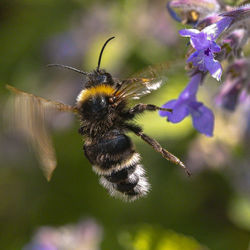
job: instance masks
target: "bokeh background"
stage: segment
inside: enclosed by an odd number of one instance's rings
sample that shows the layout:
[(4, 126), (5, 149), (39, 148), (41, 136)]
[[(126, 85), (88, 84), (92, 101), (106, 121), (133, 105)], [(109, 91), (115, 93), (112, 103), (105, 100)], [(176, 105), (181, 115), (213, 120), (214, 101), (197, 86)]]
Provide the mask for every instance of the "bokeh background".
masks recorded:
[[(58, 159), (58, 166), (54, 173), (52, 180), (48, 183), (39, 168), (39, 164), (32, 149), (19, 133), (10, 133), (2, 120), (0, 126), (0, 248), (5, 250), (28, 249), (99, 249), (174, 250), (185, 249), (242, 250), (249, 249), (250, 231), (250, 155), (249, 151), (250, 127), (250, 115), (247, 107), (239, 107), (234, 114), (227, 113), (214, 107), (212, 100), (220, 84), (208, 78), (201, 90), (200, 99), (213, 109), (216, 114), (216, 126), (214, 138), (210, 138), (198, 134), (193, 128), (189, 117), (179, 124), (170, 124), (156, 113), (145, 114), (136, 121), (144, 127), (146, 133), (160, 141), (166, 148), (184, 161), (193, 172), (193, 176), (189, 179), (182, 169), (174, 166), (162, 158), (147, 145), (131, 134), (137, 149), (142, 155), (152, 189), (147, 197), (132, 203), (125, 203), (110, 197), (98, 183), (98, 178), (93, 172), (89, 163), (84, 156), (82, 148), (83, 142), (77, 131), (79, 127), (78, 120), (68, 114), (59, 114), (48, 120)], [(166, 2), (161, 0), (116, 1), (84, 0), (0, 0), (0, 109), (3, 114), (10, 93), (4, 88), (6, 83), (28, 92), (73, 105), (84, 80), (76, 73), (55, 68), (45, 68), (48, 63), (61, 63), (88, 71), (96, 68), (99, 53), (104, 41), (111, 36), (117, 36), (107, 47), (103, 56), (102, 67), (116, 77), (127, 78), (151, 65), (167, 64), (166, 68), (159, 73), (167, 79), (167, 83), (159, 90), (146, 97), (142, 98), (142, 102), (161, 105), (170, 99), (177, 97), (188, 81), (184, 68), (185, 63), (186, 41), (178, 36), (178, 30), (183, 26), (172, 21), (165, 8)], [(57, 246), (61, 244), (66, 248), (45, 248), (51, 244)]]

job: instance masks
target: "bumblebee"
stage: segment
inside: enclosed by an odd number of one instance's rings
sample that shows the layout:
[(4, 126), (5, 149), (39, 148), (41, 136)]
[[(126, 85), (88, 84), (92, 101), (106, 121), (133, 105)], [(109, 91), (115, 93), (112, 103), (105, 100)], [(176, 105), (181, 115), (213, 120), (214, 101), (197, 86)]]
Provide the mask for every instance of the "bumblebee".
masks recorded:
[(111, 37), (105, 42), (100, 53), (97, 68), (93, 71), (89, 73), (68, 66), (57, 64), (52, 64), (47, 66), (57, 66), (72, 70), (82, 74), (87, 78), (86, 84), (77, 97), (75, 106), (71, 106), (45, 99), (19, 90), (11, 86), (6, 86), (9, 90), (15, 93), (16, 121), (29, 138), (37, 152), (46, 177), (49, 180), (56, 165), (56, 159), (54, 150), (52, 144), (45, 128), (44, 113), (46, 108), (54, 108), (60, 111), (69, 111), (74, 113), (80, 118), (80, 126), (79, 133), (84, 137), (84, 144), (83, 149), (85, 155), (93, 167), (94, 172), (100, 177), (100, 184), (105, 187), (112, 196), (119, 197), (126, 201), (133, 201), (140, 197), (145, 196), (151, 188), (145, 175), (145, 171), (143, 167), (140, 163), (140, 155), (136, 150), (130, 138), (125, 133), (132, 132), (151, 146), (165, 158), (171, 162), (184, 168), (189, 176), (190, 174), (184, 164), (175, 156), (162, 147), (157, 141), (151, 138), (143, 132), (142, 128), (133, 122), (134, 118), (145, 111), (151, 111), (162, 110), (170, 112), (172, 110), (159, 107), (152, 104), (146, 104), (140, 103), (130, 108), (128, 104), (131, 99), (137, 99), (141, 96), (150, 92), (160, 87), (161, 82), (155, 78), (134, 78), (123, 80), (119, 80), (112, 77), (111, 74), (100, 68), (101, 60), (104, 49), (108, 42), (115, 37)]

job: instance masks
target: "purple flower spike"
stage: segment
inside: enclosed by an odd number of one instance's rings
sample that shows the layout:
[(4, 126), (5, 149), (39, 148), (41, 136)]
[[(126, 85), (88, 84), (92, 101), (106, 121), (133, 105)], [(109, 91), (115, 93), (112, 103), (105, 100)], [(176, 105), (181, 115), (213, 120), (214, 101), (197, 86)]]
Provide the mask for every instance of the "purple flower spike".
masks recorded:
[(190, 114), (192, 117), (193, 125), (195, 129), (204, 134), (208, 136), (213, 136), (214, 120), (214, 116), (211, 110), (205, 106), (201, 102), (197, 102), (196, 98), (196, 94), (198, 90), (199, 85), (202, 79), (202, 73), (196, 73), (191, 79), (187, 86), (182, 92), (177, 100), (172, 100), (163, 105), (164, 108), (169, 108), (173, 110), (172, 112), (162, 111), (159, 112), (160, 116), (167, 117), (167, 120), (173, 123), (177, 123), (181, 121)]
[(184, 29), (179, 31), (180, 35), (186, 37), (190, 37), (190, 42), (193, 48), (197, 50), (191, 54), (187, 60), (187, 62), (192, 62), (193, 66), (197, 67), (200, 71), (205, 72), (209, 71), (212, 76), (219, 81), (221, 77), (222, 73), (222, 69), (221, 65), (218, 61), (214, 59), (214, 53), (217, 53), (221, 51), (220, 46), (216, 44), (215, 39), (217, 39), (220, 34), (227, 28), (228, 28), (232, 20), (230, 17), (226, 17), (215, 23), (208, 26), (201, 31), (194, 29)]

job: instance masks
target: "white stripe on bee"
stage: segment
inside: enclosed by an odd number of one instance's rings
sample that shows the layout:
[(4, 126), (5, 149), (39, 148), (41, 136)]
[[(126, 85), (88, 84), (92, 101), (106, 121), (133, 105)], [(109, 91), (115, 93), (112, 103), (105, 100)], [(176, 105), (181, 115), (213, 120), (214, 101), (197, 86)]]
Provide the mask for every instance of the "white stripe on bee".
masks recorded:
[(133, 153), (133, 155), (131, 157), (120, 164), (114, 165), (110, 167), (110, 168), (106, 170), (101, 168), (101, 167), (94, 165), (92, 167), (94, 172), (98, 174), (99, 175), (110, 175), (114, 172), (115, 172), (119, 171), (125, 168), (127, 168), (136, 164), (140, 161), (140, 157), (141, 158), (139, 153)]
[(132, 181), (137, 179), (138, 177), (139, 179), (137, 184), (134, 188), (134, 191), (138, 194), (134, 195), (127, 195), (124, 193), (117, 190), (117, 185), (118, 184), (109, 182), (106, 178), (102, 176), (100, 179), (100, 184), (108, 190), (110, 195), (116, 198), (119, 198), (125, 201), (130, 202), (134, 201), (139, 198), (144, 196), (148, 193), (150, 189), (150, 185), (148, 182), (147, 178), (144, 176), (145, 172), (145, 171), (141, 165), (137, 165), (135, 171), (129, 176), (129, 180)]

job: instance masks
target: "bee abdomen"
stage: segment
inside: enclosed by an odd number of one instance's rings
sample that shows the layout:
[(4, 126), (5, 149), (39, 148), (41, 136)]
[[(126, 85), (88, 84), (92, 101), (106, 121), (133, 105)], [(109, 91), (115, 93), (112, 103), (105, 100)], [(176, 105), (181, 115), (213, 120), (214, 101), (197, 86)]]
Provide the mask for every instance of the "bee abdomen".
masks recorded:
[(93, 166), (93, 170), (100, 175), (109, 175), (115, 170), (120, 170), (126, 166), (131, 166), (135, 164), (138, 160), (140, 156), (135, 151), (132, 143), (129, 137), (114, 130), (109, 133), (101, 138), (99, 138), (97, 142), (85, 143), (84, 147), (84, 151), (86, 156)]
[(145, 172), (142, 165), (136, 164), (136, 165), (128, 167), (116, 172), (114, 172), (110, 175), (106, 176), (105, 175), (100, 178), (100, 183), (108, 190), (111, 195), (112, 196), (120, 198), (125, 200), (126, 201), (133, 201), (147, 194), (150, 188), (150, 186), (145, 176)]
[(84, 150), (86, 156), (93, 165), (93, 170), (100, 176), (100, 182), (109, 192), (113, 196), (121, 198), (127, 201), (132, 201), (142, 196), (145, 196), (149, 190), (150, 186), (145, 176), (145, 172), (142, 165), (139, 164), (140, 160), (140, 155), (134, 151), (134, 147), (129, 137), (117, 130), (113, 130), (97, 139), (94, 144), (93, 141), (85, 141)]

